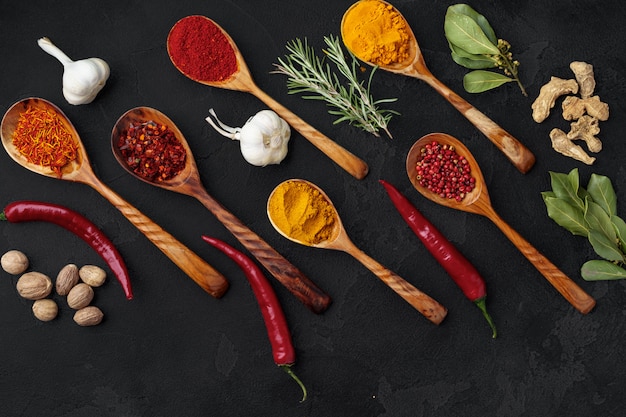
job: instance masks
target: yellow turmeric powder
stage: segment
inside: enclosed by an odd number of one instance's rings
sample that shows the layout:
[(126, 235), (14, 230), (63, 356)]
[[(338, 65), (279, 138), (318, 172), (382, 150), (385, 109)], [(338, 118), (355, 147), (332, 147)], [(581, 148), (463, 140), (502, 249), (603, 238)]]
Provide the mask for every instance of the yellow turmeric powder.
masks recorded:
[(410, 30), (406, 21), (402, 15), (389, 4), (376, 0), (361, 0), (354, 4), (345, 14), (342, 23), (342, 36), (346, 47), (360, 59), (366, 62), (381, 66), (404, 62), (409, 56), (409, 48), (411, 39)]
[(295, 180), (288, 180), (278, 185), (272, 194), (268, 203), (268, 211), (273, 224), (286, 235), (293, 239), (308, 245), (314, 245), (332, 238), (337, 220), (335, 208), (317, 189), (306, 182)]

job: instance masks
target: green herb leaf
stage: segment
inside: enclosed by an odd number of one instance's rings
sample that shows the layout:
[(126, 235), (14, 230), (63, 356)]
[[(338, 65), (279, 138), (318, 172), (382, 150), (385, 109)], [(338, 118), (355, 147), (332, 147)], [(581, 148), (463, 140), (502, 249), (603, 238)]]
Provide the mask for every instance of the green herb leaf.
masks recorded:
[(611, 182), (608, 177), (596, 174), (592, 174), (588, 183), (587, 190), (595, 202), (601, 206), (609, 216), (615, 215), (616, 213), (617, 198)]
[(586, 204), (586, 208), (584, 218), (590, 229), (600, 232), (609, 240), (613, 242), (617, 241), (616, 231), (610, 218), (601, 206), (593, 201), (588, 197), (585, 202)]
[(457, 4), (449, 7), (448, 11), (455, 13), (468, 16), (478, 24), (491, 43), (497, 45), (498, 41), (497, 37), (493, 29), (486, 18), (473, 9), (472, 7), (466, 4)]
[(589, 233), (589, 229), (584, 218), (584, 212), (561, 199), (556, 197), (544, 196), (544, 202), (547, 208), (548, 216), (556, 222), (557, 224), (571, 232), (572, 234), (587, 237)]
[(471, 54), (454, 45), (449, 44), (451, 50), (451, 54), (452, 58), (457, 64), (469, 69), (478, 69), (495, 68), (497, 65), (496, 61), (488, 55), (477, 55)]
[(588, 238), (594, 250), (598, 255), (606, 260), (624, 262), (624, 254), (622, 253), (615, 240), (611, 240), (600, 231), (592, 229), (589, 232)]
[(466, 91), (470, 93), (480, 93), (497, 87), (508, 82), (513, 82), (513, 79), (501, 74), (489, 71), (479, 70), (475, 70), (465, 75), (463, 81), (463, 85)]
[(579, 177), (577, 169), (572, 169), (569, 174), (550, 172), (552, 190), (556, 196), (582, 211), (585, 210), (584, 200), (579, 195)]
[(616, 280), (626, 278), (626, 270), (611, 262), (604, 260), (591, 260), (582, 265), (581, 272), (582, 277), (587, 281)]
[(620, 247), (622, 252), (626, 254), (626, 222), (621, 218), (615, 215), (611, 216), (611, 221), (615, 229), (616, 234), (619, 240)]
[(444, 29), (446, 37), (450, 43), (472, 54), (487, 54), (496, 55), (500, 53), (497, 44), (492, 43), (488, 37), (483, 31), (476, 21), (466, 15), (456, 13), (449, 8), (444, 21)]

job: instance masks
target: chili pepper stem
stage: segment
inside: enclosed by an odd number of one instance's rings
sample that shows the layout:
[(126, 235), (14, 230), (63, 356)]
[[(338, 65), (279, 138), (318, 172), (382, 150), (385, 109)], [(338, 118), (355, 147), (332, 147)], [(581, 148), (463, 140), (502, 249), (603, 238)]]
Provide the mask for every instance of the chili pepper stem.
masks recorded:
[(486, 297), (482, 297), (474, 301), (474, 304), (477, 305), (479, 309), (480, 309), (492, 330), (492, 337), (495, 339), (497, 336), (497, 330), (494, 322), (487, 310), (486, 305)]
[(279, 365), (279, 367), (283, 369), (287, 374), (293, 378), (300, 387), (303, 393), (303, 396), (300, 402), (304, 402), (307, 398), (307, 390), (304, 384), (303, 383), (297, 376), (293, 371), (290, 366), (291, 365)]

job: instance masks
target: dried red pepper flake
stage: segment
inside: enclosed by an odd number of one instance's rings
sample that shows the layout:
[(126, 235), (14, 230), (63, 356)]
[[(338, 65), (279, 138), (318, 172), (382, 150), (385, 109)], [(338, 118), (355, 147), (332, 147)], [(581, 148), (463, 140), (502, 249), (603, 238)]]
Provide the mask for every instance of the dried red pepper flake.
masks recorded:
[(121, 132), (118, 142), (118, 147), (128, 167), (137, 175), (149, 181), (156, 182), (162, 182), (171, 179), (180, 173), (186, 165), (186, 150), (173, 132), (165, 125), (150, 121), (138, 124), (130, 123), (127, 129)]
[(12, 138), (12, 142), (15, 147), (30, 163), (49, 168), (60, 178), (62, 177), (62, 168), (77, 158), (78, 154), (78, 146), (71, 132), (63, 125), (62, 120), (53, 109), (43, 109), (29, 106), (26, 110), (20, 113)]

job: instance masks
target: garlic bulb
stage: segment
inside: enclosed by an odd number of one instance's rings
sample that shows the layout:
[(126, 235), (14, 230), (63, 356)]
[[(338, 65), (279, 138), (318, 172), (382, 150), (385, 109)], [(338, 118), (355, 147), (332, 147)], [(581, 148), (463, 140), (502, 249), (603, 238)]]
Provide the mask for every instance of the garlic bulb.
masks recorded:
[[(246, 161), (255, 166), (265, 166), (269, 164), (278, 164), (286, 157), (288, 150), (288, 144), (291, 132), (288, 123), (271, 110), (263, 110), (248, 119), (242, 128), (233, 128), (225, 125), (219, 121), (213, 109), (209, 109), (210, 116), (205, 119), (221, 134), (233, 140), (239, 140), (241, 153)], [(215, 123), (212, 119), (211, 116), (215, 117)]]
[(59, 60), (64, 65), (63, 82), (63, 94), (68, 103), (75, 105), (86, 104), (92, 102), (100, 91), (104, 86), (109, 76), (110, 72), (108, 64), (103, 60), (99, 58), (92, 58), (73, 61), (46, 37), (38, 39), (38, 45), (46, 52)]

